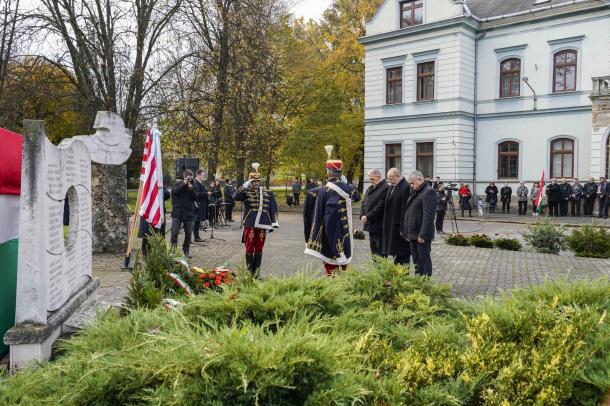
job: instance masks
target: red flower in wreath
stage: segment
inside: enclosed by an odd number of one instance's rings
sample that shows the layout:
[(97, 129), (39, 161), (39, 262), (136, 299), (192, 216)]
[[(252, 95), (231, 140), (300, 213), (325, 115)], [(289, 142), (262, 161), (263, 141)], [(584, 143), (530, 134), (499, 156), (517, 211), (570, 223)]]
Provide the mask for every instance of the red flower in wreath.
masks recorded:
[(209, 282), (205, 282), (204, 285), (206, 287), (210, 287), (211, 286)]

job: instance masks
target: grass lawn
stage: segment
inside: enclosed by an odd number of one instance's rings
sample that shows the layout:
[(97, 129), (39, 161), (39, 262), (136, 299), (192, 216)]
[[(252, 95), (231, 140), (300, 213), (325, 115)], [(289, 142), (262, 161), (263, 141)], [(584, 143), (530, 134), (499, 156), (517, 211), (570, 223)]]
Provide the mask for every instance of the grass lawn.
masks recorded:
[[(137, 190), (128, 190), (127, 195), (127, 200), (128, 208), (130, 215), (134, 212), (136, 206), (137, 194)], [(171, 212), (172, 208), (172, 206), (171, 197), (169, 200), (165, 201), (165, 206), (167, 213)]]

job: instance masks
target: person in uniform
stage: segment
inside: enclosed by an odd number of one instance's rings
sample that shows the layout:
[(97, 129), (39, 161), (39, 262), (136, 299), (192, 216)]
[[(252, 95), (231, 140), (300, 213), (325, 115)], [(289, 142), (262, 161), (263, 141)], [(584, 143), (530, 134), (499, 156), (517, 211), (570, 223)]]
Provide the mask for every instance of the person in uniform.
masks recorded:
[(267, 232), (271, 232), (275, 228), (279, 228), (277, 216), (278, 211), (276, 201), (272, 192), (266, 190), (261, 184), (261, 175), (258, 171), (259, 164), (255, 163), (252, 165), (256, 172), (249, 174), (249, 180), (233, 194), (233, 200), (243, 202), (244, 214), (242, 241), (245, 245), (245, 256), (247, 268), (251, 272), (252, 276), (258, 278), (262, 259), (263, 250), (266, 238)]
[(306, 245), (305, 254), (313, 256), (323, 261), (326, 275), (330, 276), (339, 268), (345, 270), (351, 261), (353, 253), (352, 203), (360, 201), (360, 195), (352, 185), (341, 181), (343, 165), (341, 160), (331, 160), (332, 146), (325, 146), (329, 158), (326, 163), (326, 173), (327, 183), (308, 192), (304, 204), (304, 234)]

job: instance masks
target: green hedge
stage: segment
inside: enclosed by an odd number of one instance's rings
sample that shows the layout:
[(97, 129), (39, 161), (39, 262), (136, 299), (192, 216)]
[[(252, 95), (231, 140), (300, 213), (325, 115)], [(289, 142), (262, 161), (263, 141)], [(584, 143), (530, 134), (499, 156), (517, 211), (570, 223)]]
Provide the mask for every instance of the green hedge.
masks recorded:
[(605, 314), (610, 310), (610, 285), (609, 281), (555, 283), (513, 293), (497, 299), (468, 302), (452, 299), (446, 286), (439, 286), (428, 278), (408, 276), (405, 269), (380, 260), (370, 272), (347, 272), (334, 278), (318, 278), (302, 275), (258, 283), (245, 278), (219, 292), (204, 293), (171, 312), (162, 308), (134, 310), (123, 318), (113, 310), (101, 316), (98, 322), (62, 345), (64, 355), (42, 367), (0, 379), (0, 404), (51, 404), (74, 405), (94, 404), (229, 405), (448, 405), (509, 404), (522, 405), (599, 404), (610, 385), (610, 324)]
[(610, 258), (610, 234), (606, 228), (598, 226), (586, 225), (575, 229), (567, 239), (568, 245), (575, 255), (581, 257), (606, 258)]

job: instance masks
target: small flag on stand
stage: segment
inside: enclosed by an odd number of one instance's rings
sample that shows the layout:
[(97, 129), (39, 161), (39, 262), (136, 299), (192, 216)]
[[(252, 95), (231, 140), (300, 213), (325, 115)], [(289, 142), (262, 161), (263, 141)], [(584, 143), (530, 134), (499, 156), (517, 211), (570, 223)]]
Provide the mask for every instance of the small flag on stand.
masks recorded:
[(543, 169), (541, 179), (539, 183), (539, 190), (534, 202), (536, 206), (537, 215), (538, 214), (540, 214), (541, 210), (542, 197), (543, 197), (545, 181), (545, 174)]

